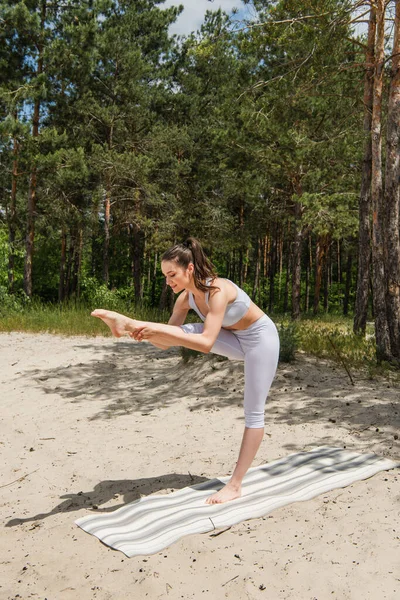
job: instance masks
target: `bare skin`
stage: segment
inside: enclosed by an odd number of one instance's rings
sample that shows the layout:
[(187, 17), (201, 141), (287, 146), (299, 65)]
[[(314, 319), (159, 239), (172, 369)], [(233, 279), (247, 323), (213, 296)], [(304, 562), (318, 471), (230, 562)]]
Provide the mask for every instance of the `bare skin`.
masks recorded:
[[(175, 293), (182, 292), (176, 301), (173, 313), (168, 324), (153, 323), (135, 320), (115, 312), (97, 309), (92, 312), (92, 316), (99, 318), (108, 326), (115, 337), (128, 335), (138, 341), (147, 341), (159, 348), (165, 349), (174, 346), (182, 346), (206, 353), (210, 351), (221, 328), (222, 320), (227, 304), (233, 302), (236, 296), (236, 289), (226, 280), (218, 278), (212, 283), (221, 290), (210, 294), (209, 305), (205, 301), (205, 294), (195, 287), (193, 279), (193, 264), (189, 263), (188, 269), (184, 269), (172, 261), (163, 261), (162, 268), (168, 283)], [(233, 500), (241, 496), (243, 478), (253, 461), (256, 455), (264, 435), (264, 428), (249, 428), (245, 427), (243, 435), (237, 463), (231, 478), (227, 484), (220, 490), (206, 499), (206, 504), (218, 504)], [(196, 303), (202, 313), (206, 318), (203, 334), (187, 334), (180, 327), (184, 322), (190, 308), (188, 302), (188, 290), (194, 294)], [(245, 316), (235, 325), (226, 329), (240, 330), (245, 329), (258, 319), (265, 313), (252, 302)]]

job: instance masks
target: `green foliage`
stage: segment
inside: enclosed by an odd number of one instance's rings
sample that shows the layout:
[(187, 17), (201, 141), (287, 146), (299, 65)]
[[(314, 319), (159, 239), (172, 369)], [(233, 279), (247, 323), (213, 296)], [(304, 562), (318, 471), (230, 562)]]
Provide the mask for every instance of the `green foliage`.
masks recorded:
[(297, 323), (293, 322), (285, 323), (281, 323), (279, 327), (280, 350), (279, 357), (279, 362), (290, 363), (295, 361), (295, 354), (298, 349), (300, 337)]
[[(356, 235), (358, 228), (358, 196), (352, 182), (349, 192), (335, 192), (330, 194), (324, 193), (305, 193), (301, 195), (301, 198), (295, 195), (293, 199), (301, 203), (307, 210), (303, 214), (303, 220), (305, 225), (312, 226), (313, 231), (319, 235), (325, 235), (329, 234), (336, 239), (341, 239)], [(317, 187), (320, 188), (324, 185), (320, 180)]]
[(5, 228), (0, 227), (0, 287), (7, 288), (8, 282), (8, 254), (9, 250), (8, 241), (8, 236)]
[(105, 284), (101, 284), (93, 277), (87, 277), (82, 280), (81, 287), (81, 300), (89, 309), (102, 308), (122, 312), (126, 311), (130, 303), (126, 296), (126, 293), (123, 289), (119, 290), (110, 290)]
[[(8, 233), (5, 227), (0, 225), (0, 286), (7, 290), (8, 286), (8, 274), (9, 246)], [(15, 287), (18, 291), (21, 287), (22, 279), (22, 269), (24, 253), (23, 249), (19, 243), (14, 249), (16, 264), (18, 268), (14, 274), (15, 283)]]
[(332, 319), (332, 322), (317, 320), (302, 320), (299, 327), (300, 343), (301, 349), (305, 352), (321, 358), (329, 358), (339, 362), (342, 360), (352, 366), (359, 368), (375, 363), (376, 351), (375, 341), (373, 336), (369, 335), (365, 338), (361, 336), (356, 336), (352, 331), (352, 323), (348, 321), (340, 321)]
[(179, 352), (182, 359), (185, 364), (203, 355), (202, 353), (182, 346), (179, 347)]
[[(338, 251), (330, 245), (326, 269), (330, 269), (327, 311), (339, 313), (344, 305), (343, 265), (348, 256), (356, 256), (359, 183), (363, 133), (360, 77), (353, 68), (364, 60), (345, 15), (343, 0), (297, 0), (269, 2), (254, 0), (250, 27), (236, 27), (237, 22), (220, 10), (208, 11), (201, 29), (178, 42), (167, 33), (182, 8), (164, 8), (153, 0), (50, 3), (43, 23), (40, 2), (0, 2), (0, 155), (0, 287), (8, 288), (8, 229), (15, 228), (15, 290), (22, 288), (24, 247), (29, 223), (25, 208), (34, 173), (37, 180), (34, 217), (33, 294), (49, 304), (68, 298), (89, 308), (101, 307), (125, 311), (155, 311), (160, 304), (168, 304), (160, 268), (160, 255), (170, 245), (192, 234), (202, 240), (222, 276), (228, 276), (245, 289), (261, 307), (276, 315), (291, 310), (292, 247), (298, 228), (304, 231), (301, 292), (302, 310), (306, 305), (305, 274), (309, 274), (308, 305), (312, 310), (316, 245), (321, 234), (341, 243)], [(282, 356), (291, 361), (297, 346), (297, 330), (286, 324), (282, 326)], [(33, 136), (33, 107), (39, 101), (39, 134)], [(353, 262), (349, 299), (352, 308), (357, 261)], [(43, 325), (57, 313), (40, 305)], [(15, 217), (12, 221), (11, 183), (16, 183)], [(43, 73), (39, 72), (39, 47), (44, 49)], [(20, 301), (7, 295), (4, 308)]]
[[(91, 312), (94, 307), (82, 303), (70, 301), (62, 304), (43, 303), (40, 299), (29, 300), (23, 293), (10, 297), (0, 286), (0, 332), (19, 331), (41, 333), (46, 332), (64, 335), (102, 335), (107, 336), (111, 335), (109, 328), (100, 320), (91, 316)], [(167, 312), (148, 308), (138, 307), (131, 311), (126, 311), (126, 305), (121, 299), (118, 309), (123, 310), (127, 315), (140, 320), (156, 322), (167, 322), (169, 316)]]
[(0, 285), (0, 317), (5, 317), (9, 315), (21, 314), (26, 308), (30, 303), (30, 299), (21, 291), (16, 294), (11, 295), (7, 291), (7, 287)]

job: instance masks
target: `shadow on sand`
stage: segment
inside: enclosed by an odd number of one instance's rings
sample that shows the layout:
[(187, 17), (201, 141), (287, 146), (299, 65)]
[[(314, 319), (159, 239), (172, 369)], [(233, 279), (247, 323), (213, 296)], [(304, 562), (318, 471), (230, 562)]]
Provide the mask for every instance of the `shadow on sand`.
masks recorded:
[[(26, 518), (15, 518), (6, 523), (6, 527), (17, 526), (24, 523), (42, 520), (59, 513), (67, 513), (80, 510), (84, 508), (93, 510), (93, 514), (110, 513), (137, 500), (143, 496), (147, 497), (157, 491), (168, 489), (172, 491), (188, 487), (197, 490), (218, 490), (222, 488), (224, 483), (218, 479), (209, 479), (197, 476), (177, 474), (168, 474), (163, 476), (132, 481), (122, 480), (112, 480), (104, 481), (96, 485), (92, 491), (65, 494), (59, 498), (65, 499), (48, 513), (42, 513)], [(318, 472), (331, 475), (337, 473), (356, 472), (361, 468), (374, 464), (381, 459), (373, 454), (353, 454), (343, 455), (343, 450), (339, 448), (320, 447), (308, 452), (294, 454), (272, 462), (254, 470), (248, 473), (243, 483), (244, 489), (254, 483), (254, 478), (259, 480), (258, 485), (265, 486), (265, 497), (285, 494), (288, 490), (305, 481), (308, 472), (314, 474)], [(118, 504), (102, 508), (99, 506), (117, 498), (122, 498)]]
[[(134, 480), (106, 480), (95, 485), (93, 490), (65, 494), (59, 497), (64, 500), (48, 512), (38, 514), (25, 518), (14, 518), (6, 523), (6, 527), (16, 526), (25, 523), (43, 520), (56, 514), (78, 511), (83, 508), (90, 509), (97, 513), (106, 513), (111, 512), (142, 497), (168, 489), (172, 491), (193, 485), (210, 483), (213, 481), (203, 477), (186, 474), (166, 474), (161, 476)], [(113, 499), (121, 500), (118, 504), (101, 508), (100, 507)]]
[[(96, 358), (80, 363), (49, 369), (43, 368), (23, 372), (20, 377), (30, 376), (48, 393), (55, 393), (72, 403), (104, 402), (103, 408), (92, 415), (90, 420), (115, 418), (122, 415), (140, 413), (148, 414), (159, 408), (167, 408), (186, 398), (192, 411), (215, 408), (222, 409), (233, 404), (243, 405), (243, 363), (211, 355), (200, 355), (186, 364), (180, 359), (177, 347), (162, 352), (149, 344), (120, 341), (116, 342), (105, 341), (103, 345), (87, 344), (76, 348), (91, 350)], [(326, 430), (326, 437), (321, 437), (319, 445), (342, 445), (336, 436), (339, 427), (344, 427), (357, 437), (365, 431), (371, 444), (380, 443), (385, 435), (394, 440), (400, 428), (400, 406), (398, 390), (388, 385), (361, 379), (361, 375), (356, 376), (356, 386), (351, 386), (344, 370), (327, 361), (300, 356), (292, 366), (281, 364), (269, 395), (266, 407), (266, 424), (279, 423), (286, 427), (320, 422)], [(300, 449), (289, 442), (285, 447), (289, 450)]]

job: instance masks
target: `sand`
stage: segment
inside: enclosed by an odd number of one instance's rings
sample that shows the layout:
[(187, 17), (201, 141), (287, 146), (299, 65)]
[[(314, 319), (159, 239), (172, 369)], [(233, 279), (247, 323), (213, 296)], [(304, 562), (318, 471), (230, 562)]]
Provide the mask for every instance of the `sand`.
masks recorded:
[[(108, 511), (148, 494), (166, 493), (207, 479), (230, 474), (236, 460), (244, 424), (242, 405), (243, 365), (208, 355), (184, 364), (177, 348), (164, 351), (126, 339), (74, 337), (12, 333), (0, 335), (0, 384), (1, 520), (0, 599), (77, 600), (174, 599), (363, 600), (395, 600), (400, 592), (400, 474), (398, 468), (307, 501), (286, 506), (265, 517), (249, 520), (224, 531), (185, 537), (158, 554), (128, 559), (78, 528), (74, 520), (95, 510)], [(266, 435), (253, 466), (321, 445), (338, 446), (400, 460), (400, 414), (399, 389), (386, 381), (371, 381), (354, 372), (355, 387), (342, 367), (300, 354), (293, 365), (280, 364), (266, 409)]]

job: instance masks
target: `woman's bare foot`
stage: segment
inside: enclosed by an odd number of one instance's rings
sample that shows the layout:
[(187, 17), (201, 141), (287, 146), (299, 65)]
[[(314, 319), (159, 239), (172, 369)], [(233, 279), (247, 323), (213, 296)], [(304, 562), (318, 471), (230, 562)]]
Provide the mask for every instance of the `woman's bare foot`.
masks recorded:
[(208, 498), (207, 497), (206, 504), (215, 504), (224, 503), (235, 499), (241, 497), (241, 486), (236, 486), (228, 482), (223, 488)]
[(111, 311), (100, 309), (95, 309), (91, 314), (91, 316), (99, 318), (109, 327), (113, 335), (118, 338), (126, 334), (131, 333), (134, 329), (134, 321), (130, 318), (113, 311)]

